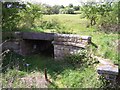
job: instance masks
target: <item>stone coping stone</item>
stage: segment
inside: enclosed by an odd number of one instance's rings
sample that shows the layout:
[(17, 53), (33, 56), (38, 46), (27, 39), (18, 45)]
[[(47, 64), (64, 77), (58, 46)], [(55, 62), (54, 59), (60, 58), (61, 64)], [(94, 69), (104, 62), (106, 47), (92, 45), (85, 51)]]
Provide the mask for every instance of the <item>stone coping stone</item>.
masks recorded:
[(62, 38), (76, 38), (74, 37), (78, 38), (82, 38), (84, 40), (91, 40), (91, 36), (82, 36), (74, 34), (61, 34), (55, 33), (54, 36), (54, 38), (59, 38), (57, 37)]
[(40, 40), (57, 40), (61, 39), (67, 41), (65, 40), (69, 41), (70, 38), (70, 41), (73, 40), (71, 41), (76, 40), (78, 41), (79, 39), (81, 41), (82, 40), (86, 40), (91, 41), (91, 36), (82, 36), (75, 34), (66, 34), (52, 33), (47, 33), (41, 32), (43, 33), (33, 32), (21, 32), (17, 31), (19, 32), (14, 32), (13, 35), (14, 36), (17, 38), (27, 39)]
[(16, 36), (21, 35), (21, 38), (24, 39), (37, 40), (50, 40), (50, 41), (54, 40), (54, 33), (45, 33), (31, 32), (15, 32), (15, 34)]
[(114, 75), (118, 75), (119, 71), (119, 69), (117, 65), (105, 64), (100, 64), (102, 63), (98, 64), (97, 68), (97, 72), (100, 74), (109, 74), (112, 75), (110, 74)]

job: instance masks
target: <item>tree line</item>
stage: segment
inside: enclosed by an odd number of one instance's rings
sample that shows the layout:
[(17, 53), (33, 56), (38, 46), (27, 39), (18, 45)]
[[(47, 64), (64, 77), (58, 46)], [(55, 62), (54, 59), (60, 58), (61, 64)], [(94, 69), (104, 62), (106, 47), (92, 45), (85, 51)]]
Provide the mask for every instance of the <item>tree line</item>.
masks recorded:
[(75, 6), (72, 4), (67, 5), (69, 6), (57, 5), (52, 6), (45, 4), (43, 4), (44, 9), (43, 12), (45, 14), (74, 14), (74, 11), (76, 11), (80, 10), (80, 6), (78, 5), (79, 6)]
[(67, 6), (66, 7), (62, 5), (58, 5), (50, 6), (46, 4), (39, 4), (25, 3), (27, 4), (20, 2), (2, 2), (2, 28), (3, 30), (7, 30), (11, 31), (13, 30), (17, 30), (18, 27), (26, 27), (30, 28), (31, 27), (35, 27), (35, 21), (39, 19), (40, 22), (42, 22), (42, 16), (44, 15), (57, 14), (61, 13), (62, 14), (74, 14), (74, 11), (78, 11), (80, 9), (79, 6), (73, 6), (73, 4), (70, 4)]
[(116, 24), (120, 23), (120, 2), (110, 3), (104, 3), (98, 4), (93, 2), (85, 3), (81, 6), (75, 6), (72, 4), (67, 5), (69, 6), (58, 5), (50, 6), (46, 4), (33, 4), (29, 3), (25, 4), (20, 2), (3, 2), (2, 5), (2, 29), (5, 30), (11, 30), (9, 31), (15, 30), (19, 27), (23, 27), (24, 26), (29, 28), (31, 27), (35, 27), (36, 25), (35, 21), (39, 19), (39, 21), (43, 23), (44, 25), (44, 22), (42, 22), (42, 17), (43, 15), (58, 14), (74, 14), (74, 11), (80, 11), (80, 13), (82, 16), (82, 18), (86, 18), (90, 21), (90, 25), (93, 26), (95, 25), (100, 26), (105, 26), (107, 24)]

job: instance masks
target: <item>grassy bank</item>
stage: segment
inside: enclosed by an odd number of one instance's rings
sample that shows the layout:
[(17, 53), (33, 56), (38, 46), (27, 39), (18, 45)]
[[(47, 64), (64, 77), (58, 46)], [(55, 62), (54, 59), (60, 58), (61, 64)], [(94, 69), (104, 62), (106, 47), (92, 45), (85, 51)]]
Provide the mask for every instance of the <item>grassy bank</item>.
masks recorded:
[[(9, 68), (13, 68), (14, 66), (14, 69), (6, 69), (8, 70), (3, 73), (2, 82), (3, 80), (3, 87), (12, 87), (16, 88), (20, 87), (25, 88), (32, 88), (30, 87), (36, 88), (40, 86), (36, 86), (35, 78), (34, 81), (31, 85), (30, 83), (32, 82), (26, 83), (21, 82), (22, 78), (26, 78), (31, 80), (30, 77), (35, 77), (42, 76), (42, 78), (37, 80), (39, 80), (39, 81), (43, 80), (41, 87), (44, 87), (45, 78), (44, 75), (44, 69), (47, 68), (47, 74), (48, 78), (52, 83), (47, 84), (47, 87), (54, 88), (77, 88), (75, 87), (82, 88), (90, 88), (105, 87), (104, 82), (101, 80), (99, 78), (97, 74), (96, 69), (94, 65), (85, 66), (81, 66), (81, 64), (85, 64), (86, 63), (81, 63), (80, 65), (76, 67), (69, 63), (63, 60), (61, 61), (55, 61), (50, 57), (46, 57), (42, 55), (38, 54), (40, 55), (33, 55), (28, 57), (24, 57), (24, 59), (22, 59), (21, 56), (18, 56), (19, 60), (19, 69), (17, 68), (15, 64), (14, 65), (10, 64), (9, 63)], [(14, 54), (11, 58), (13, 61)], [(20, 65), (21, 60), (22, 61), (24, 60), (24, 64), (23, 61)], [(26, 64), (28, 64), (30, 65), (26, 67)], [(17, 60), (13, 62), (18, 62)], [(12, 82), (12, 83), (10, 82), (11, 80)], [(10, 57), (8, 57), (9, 58), (10, 60)]]

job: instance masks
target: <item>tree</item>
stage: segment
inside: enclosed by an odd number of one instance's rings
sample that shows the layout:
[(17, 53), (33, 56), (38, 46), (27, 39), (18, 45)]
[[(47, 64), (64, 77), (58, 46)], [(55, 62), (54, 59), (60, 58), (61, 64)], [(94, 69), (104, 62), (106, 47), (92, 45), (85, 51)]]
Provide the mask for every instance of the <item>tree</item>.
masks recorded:
[(65, 8), (62, 4), (60, 7), (61, 8)]
[(54, 5), (52, 8), (52, 13), (54, 14), (58, 14), (61, 7), (58, 5)]
[(81, 8), (82, 13), (84, 16), (85, 17), (90, 20), (90, 25), (92, 26), (96, 24), (97, 12), (97, 8), (95, 4), (91, 3), (88, 3)]
[(80, 6), (78, 5), (79, 6), (75, 6), (72, 8), (76, 11), (80, 10)]
[[(119, 14), (119, 7), (120, 9), (119, 4), (119, 2), (107, 2), (105, 3), (96, 4), (94, 3), (90, 3), (84, 4), (84, 5), (81, 9), (82, 13), (84, 16), (85, 17), (90, 20), (90, 22), (91, 26), (95, 25), (97, 23), (98, 28), (105, 31), (105, 32), (114, 31), (118, 31), (118, 28), (116, 28), (115, 27), (117, 27), (119, 22), (120, 17), (119, 16), (120, 12)], [(114, 28), (115, 29), (111, 28), (114, 27)]]
[(117, 24), (118, 20), (118, 16), (119, 12), (118, 7), (118, 3), (106, 3), (104, 4), (98, 6), (98, 11), (99, 19), (98, 17), (99, 23), (99, 24), (103, 25), (104, 24)]
[(23, 4), (19, 2), (3, 2), (2, 5), (2, 29), (5, 30), (10, 30), (11, 31), (16, 29), (20, 20), (20, 18), (21, 18), (19, 14), (18, 14), (21, 9), (22, 11), (25, 7), (25, 4)]
[(67, 14), (74, 14), (74, 9), (72, 8), (66, 8), (67, 12)]
[(73, 8), (73, 4), (69, 4), (69, 6), (68, 4), (69, 8)]
[(42, 6), (40, 5), (35, 4), (27, 3), (26, 8), (22, 10), (21, 9), (20, 16), (23, 18), (21, 18), (25, 25), (28, 24), (31, 26), (29, 27), (35, 27), (35, 24), (34, 23), (36, 19), (41, 19), (43, 15), (42, 12)]
[(52, 7), (50, 5), (44, 4), (43, 3), (43, 8), (44, 8), (43, 12), (44, 14), (48, 14), (49, 15), (53, 13), (52, 11)]
[(118, 15), (118, 22), (120, 25), (120, 0), (118, 3), (118, 11), (117, 9)]
[(68, 13), (66, 9), (61, 8), (59, 11), (60, 14), (67, 14)]
[(74, 14), (74, 9), (72, 8), (67, 7), (63, 9), (60, 9), (59, 12), (61, 14)]

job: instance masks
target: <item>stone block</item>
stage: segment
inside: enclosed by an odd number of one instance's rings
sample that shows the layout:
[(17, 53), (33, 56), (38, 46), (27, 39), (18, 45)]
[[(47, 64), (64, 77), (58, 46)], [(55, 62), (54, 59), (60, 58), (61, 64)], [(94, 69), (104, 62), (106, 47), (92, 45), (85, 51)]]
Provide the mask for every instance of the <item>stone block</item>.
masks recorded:
[(23, 39), (22, 38), (23, 33), (21, 32), (16, 32), (12, 34), (14, 35), (12, 36), (14, 36), (19, 39)]
[(54, 34), (54, 40), (57, 41), (64, 41), (75, 42), (79, 40), (81, 41), (81, 39), (84, 40), (91, 41), (91, 37), (89, 36), (81, 36), (73, 34)]
[(9, 49), (15, 50), (19, 50), (20, 46), (19, 47), (19, 43), (17, 43), (14, 41), (9, 41), (7, 42), (2, 45), (2, 49), (4, 50)]
[(118, 75), (119, 69), (118, 71), (118, 66), (117, 65), (105, 64), (98, 64), (97, 68), (97, 72), (100, 74), (105, 74), (112, 75), (110, 74), (114, 75)]
[(54, 33), (41, 33), (29, 32), (25, 32), (22, 34), (22, 38), (25, 39), (39, 40), (47, 40), (51, 41), (54, 40)]

